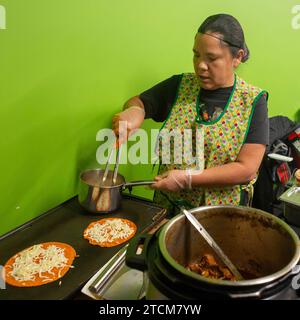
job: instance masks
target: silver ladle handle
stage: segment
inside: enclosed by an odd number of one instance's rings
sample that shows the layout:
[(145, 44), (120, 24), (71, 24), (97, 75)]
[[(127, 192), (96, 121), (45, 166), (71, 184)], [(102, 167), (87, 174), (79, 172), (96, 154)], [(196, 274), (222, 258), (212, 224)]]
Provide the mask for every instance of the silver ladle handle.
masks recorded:
[(242, 276), (235, 266), (223, 251), (214, 240), (201, 224), (194, 216), (194, 215), (184, 208), (180, 206), (180, 208), (182, 212), (191, 223), (198, 231), (211, 247), (222, 261), (229, 269), (232, 273), (235, 276), (236, 280), (243, 280)]

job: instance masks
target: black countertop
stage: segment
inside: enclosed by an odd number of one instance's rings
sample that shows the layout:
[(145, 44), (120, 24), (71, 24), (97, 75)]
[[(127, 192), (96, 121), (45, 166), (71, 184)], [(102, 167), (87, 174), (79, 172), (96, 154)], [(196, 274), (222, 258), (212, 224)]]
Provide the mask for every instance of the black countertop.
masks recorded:
[(90, 245), (88, 241), (83, 238), (83, 231), (90, 223), (105, 217), (115, 217), (126, 218), (134, 222), (138, 228), (137, 233), (144, 232), (151, 228), (165, 217), (166, 211), (160, 207), (155, 205), (151, 202), (144, 199), (134, 197), (124, 196), (122, 201), (121, 208), (112, 213), (104, 215), (97, 215), (91, 214), (84, 210), (78, 203), (77, 198), (73, 198), (59, 206), (5, 235), (0, 238), (0, 265), (4, 265), (9, 258), (18, 252), (35, 244), (52, 241), (67, 243), (75, 249), (79, 257), (74, 260), (73, 264), (75, 268), (69, 270), (65, 276), (59, 280), (38, 287), (24, 288), (20, 288), (6, 285), (6, 289), (0, 291), (0, 300), (11, 299), (63, 299), (72, 298), (81, 288), (111, 257), (117, 253), (124, 244), (110, 248), (102, 248), (98, 246)]

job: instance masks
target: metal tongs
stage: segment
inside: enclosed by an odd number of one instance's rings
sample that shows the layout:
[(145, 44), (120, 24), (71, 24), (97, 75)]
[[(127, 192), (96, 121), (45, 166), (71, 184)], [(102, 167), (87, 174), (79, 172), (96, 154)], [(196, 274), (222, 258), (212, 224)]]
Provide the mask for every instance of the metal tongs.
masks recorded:
[[(121, 152), (121, 145), (122, 147), (121, 143), (117, 148), (116, 162), (114, 168), (113, 175), (113, 179), (112, 180), (114, 186), (116, 183), (118, 173), (118, 169), (120, 160)], [(105, 168), (104, 174), (102, 180), (102, 185), (106, 181), (109, 169), (109, 165), (111, 164), (111, 160), (114, 149), (114, 147), (112, 147), (112, 148), (109, 155)]]
[(194, 216), (194, 215), (183, 207), (179, 207), (182, 212), (190, 222), (198, 231), (210, 246), (215, 252), (222, 261), (229, 269), (232, 273), (235, 276), (236, 280), (243, 280), (242, 276), (235, 266), (227, 256), (210, 235), (205, 229), (202, 225)]

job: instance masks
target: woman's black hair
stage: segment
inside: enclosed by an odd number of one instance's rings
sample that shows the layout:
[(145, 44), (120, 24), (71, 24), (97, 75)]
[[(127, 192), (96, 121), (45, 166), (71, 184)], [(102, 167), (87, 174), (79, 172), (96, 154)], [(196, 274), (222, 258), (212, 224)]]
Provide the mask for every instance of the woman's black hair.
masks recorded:
[(239, 49), (244, 49), (244, 55), (241, 62), (246, 62), (249, 58), (250, 52), (245, 42), (244, 33), (242, 28), (240, 24), (237, 19), (230, 15), (226, 14), (217, 14), (209, 17), (202, 23), (198, 30), (198, 32), (203, 34), (208, 33), (216, 33), (220, 34), (220, 40), (224, 42), (228, 45), (231, 52), (234, 57), (237, 55)]

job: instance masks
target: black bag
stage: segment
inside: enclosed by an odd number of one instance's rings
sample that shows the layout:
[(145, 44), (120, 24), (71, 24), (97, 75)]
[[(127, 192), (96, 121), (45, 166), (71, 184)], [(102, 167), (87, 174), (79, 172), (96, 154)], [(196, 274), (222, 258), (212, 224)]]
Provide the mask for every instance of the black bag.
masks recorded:
[[(254, 195), (252, 205), (254, 207), (271, 213), (277, 216), (281, 216), (283, 213), (283, 205), (277, 198), (286, 190), (287, 186), (281, 182), (277, 174), (278, 168), (283, 162), (268, 158), (268, 153), (276, 153), (285, 156), (291, 156), (292, 152), (291, 151), (292, 147), (287, 139), (290, 133), (300, 126), (300, 125), (295, 123), (288, 118), (283, 116), (277, 116), (269, 118), (269, 126), (270, 130), (269, 135), (269, 144), (266, 149), (266, 152), (259, 170), (258, 178), (254, 186)], [(284, 165), (291, 175), (292, 175), (296, 168), (296, 163), (293, 161)]]

